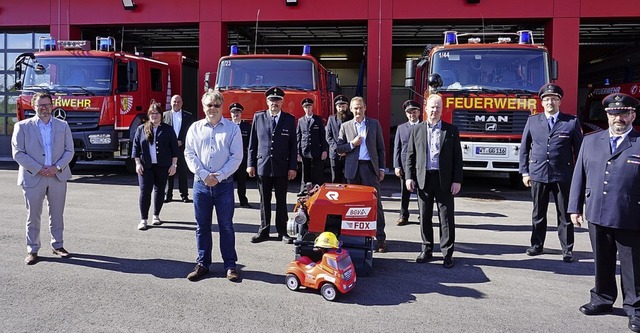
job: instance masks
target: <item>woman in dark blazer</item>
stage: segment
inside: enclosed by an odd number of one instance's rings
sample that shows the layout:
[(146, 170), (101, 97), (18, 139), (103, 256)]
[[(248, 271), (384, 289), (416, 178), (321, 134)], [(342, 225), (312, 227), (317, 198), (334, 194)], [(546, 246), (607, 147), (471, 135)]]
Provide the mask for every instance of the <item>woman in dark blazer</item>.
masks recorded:
[(135, 160), (140, 189), (139, 204), (141, 216), (141, 220), (138, 226), (138, 230), (146, 230), (149, 210), (151, 202), (151, 192), (154, 191), (154, 211), (152, 225), (158, 225), (162, 223), (159, 217), (163, 204), (165, 188), (168, 177), (174, 175), (176, 171), (179, 150), (175, 133), (172, 126), (162, 123), (162, 115), (163, 111), (160, 104), (152, 100), (147, 113), (149, 120), (137, 128), (134, 138), (132, 155)]

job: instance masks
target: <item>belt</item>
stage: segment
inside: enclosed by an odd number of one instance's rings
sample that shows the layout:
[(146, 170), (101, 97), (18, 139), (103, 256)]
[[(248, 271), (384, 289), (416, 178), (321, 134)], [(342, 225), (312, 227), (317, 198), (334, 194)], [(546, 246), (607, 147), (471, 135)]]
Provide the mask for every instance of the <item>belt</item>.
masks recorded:
[(358, 160), (358, 163), (369, 163), (372, 161), (368, 160)]
[(427, 170), (427, 174), (438, 174), (439, 172), (439, 170)]

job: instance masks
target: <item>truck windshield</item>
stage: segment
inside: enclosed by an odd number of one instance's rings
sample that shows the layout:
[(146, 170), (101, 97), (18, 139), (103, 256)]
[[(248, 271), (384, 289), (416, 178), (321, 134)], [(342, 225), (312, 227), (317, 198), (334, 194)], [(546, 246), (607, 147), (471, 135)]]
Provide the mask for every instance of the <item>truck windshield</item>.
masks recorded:
[(312, 90), (316, 90), (315, 78), (317, 77), (316, 70), (314, 63), (310, 60), (298, 59), (246, 58), (244, 59), (226, 59), (221, 61), (218, 74), (216, 85), (220, 90), (235, 89), (266, 89), (274, 86), (278, 86), (284, 89)]
[(434, 53), (432, 64), (432, 73), (438, 73), (442, 77), (443, 83), (442, 89), (447, 90), (476, 89), (480, 90), (485, 89), (507, 91), (511, 90), (537, 92), (542, 85), (548, 81), (548, 56), (545, 50), (539, 50), (508, 48), (500, 48), (496, 49), (446, 49)]
[(40, 90), (45, 89), (57, 93), (65, 93), (77, 95), (109, 95), (112, 87), (113, 74), (113, 61), (109, 58), (87, 57), (47, 57), (39, 56), (36, 61), (45, 68), (44, 72), (34, 70), (34, 66), (28, 66), (26, 71), (23, 90)]

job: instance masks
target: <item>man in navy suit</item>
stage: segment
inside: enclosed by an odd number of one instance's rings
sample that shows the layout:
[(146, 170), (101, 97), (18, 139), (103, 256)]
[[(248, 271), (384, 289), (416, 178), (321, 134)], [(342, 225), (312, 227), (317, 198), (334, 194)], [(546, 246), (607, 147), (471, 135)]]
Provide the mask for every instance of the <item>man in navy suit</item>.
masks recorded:
[(240, 103), (232, 103), (229, 107), (229, 109), (233, 122), (239, 126), (242, 135), (243, 147), (243, 157), (242, 162), (237, 170), (234, 174), (234, 178), (237, 183), (237, 191), (240, 207), (248, 208), (252, 208), (246, 196), (246, 184), (247, 174), (246, 170), (247, 166), (247, 150), (248, 148), (251, 130), (251, 126), (248, 122), (242, 121), (242, 113), (244, 109)]
[(408, 121), (398, 126), (396, 132), (394, 142), (394, 147), (393, 162), (396, 176), (400, 178), (401, 184), (401, 206), (400, 215), (397, 221), (397, 226), (402, 226), (408, 224), (409, 212), (408, 208), (410, 199), (410, 193), (405, 185), (405, 174), (407, 154), (407, 149), (411, 132), (414, 127), (419, 123), (419, 113), (421, 109), (421, 105), (417, 102), (412, 100), (408, 100), (404, 102), (402, 107), (407, 117)]
[(313, 114), (313, 100), (309, 98), (305, 98), (302, 102), (302, 106), (306, 114), (298, 119), (297, 136), (298, 161), (302, 163), (302, 177), (299, 195), (306, 195), (306, 183), (310, 182), (315, 185), (323, 185), (324, 162), (327, 157), (328, 147), (325, 137), (325, 130), (321, 117)]
[(350, 103), (350, 109), (354, 115), (353, 119), (342, 124), (339, 133), (336, 151), (340, 154), (345, 154), (345, 176), (348, 183), (375, 187), (377, 194), (377, 210), (376, 233), (377, 244), (376, 251), (383, 253), (387, 251), (385, 228), (385, 221), (379, 184), (385, 177), (385, 149), (381, 126), (377, 120), (365, 116), (366, 106), (363, 97), (353, 97)]
[(279, 238), (286, 243), (292, 243), (292, 239), (287, 235), (286, 226), (288, 218), (286, 198), (288, 182), (296, 177), (297, 167), (296, 130), (295, 117), (281, 110), (285, 93), (280, 87), (273, 87), (265, 92), (268, 109), (254, 114), (248, 151), (247, 172), (250, 177), (258, 176), (258, 186), (261, 198), (260, 204), (261, 216), (261, 225), (257, 234), (252, 237), (251, 242), (258, 243), (267, 240), (269, 236), (271, 213), (271, 204), (272, 190), (275, 190), (276, 202), (276, 228)]
[(586, 315), (597, 315), (611, 312), (617, 296), (616, 273), (618, 258), (620, 264), (621, 286), (623, 297), (623, 309), (629, 318), (628, 328), (635, 332), (640, 332), (640, 225), (639, 221), (640, 211), (640, 133), (632, 127), (640, 101), (628, 95), (617, 93), (605, 97), (603, 104), (607, 113), (609, 129), (591, 134), (585, 137), (577, 159), (572, 180), (568, 211), (574, 224), (579, 227), (583, 222), (588, 221), (589, 234), (594, 255), (595, 273), (595, 285), (591, 290), (590, 302), (581, 306), (579, 310)]
[(547, 212), (549, 201), (549, 194), (553, 193), (557, 213), (558, 233), (564, 261), (569, 263), (573, 262), (574, 229), (567, 211), (570, 183), (575, 161), (581, 145), (583, 137), (580, 122), (573, 116), (559, 112), (564, 91), (557, 85), (549, 83), (543, 86), (538, 93), (545, 112), (529, 117), (525, 126), (521, 142), (520, 167), (524, 185), (530, 187), (533, 201), (532, 224), (532, 233), (530, 241), (530, 246), (526, 251), (526, 255), (533, 256), (542, 254), (547, 230)]
[[(181, 200), (186, 203), (191, 202), (188, 196), (188, 177), (190, 172), (186, 163), (184, 155), (186, 133), (194, 120), (191, 113), (182, 109), (183, 101), (180, 95), (174, 95), (171, 99), (171, 105), (172, 109), (164, 112), (163, 115), (163, 122), (173, 127), (175, 133), (178, 141), (178, 147), (179, 151), (178, 158), (177, 169), (176, 173), (178, 177), (179, 190), (181, 195)], [(166, 196), (164, 202), (171, 202), (173, 198), (174, 176), (169, 176), (166, 189)]]
[(326, 127), (326, 140), (329, 146), (329, 156), (330, 160), (332, 177), (331, 182), (334, 183), (345, 183), (344, 170), (345, 157), (342, 155), (336, 152), (337, 145), (340, 128), (342, 123), (353, 119), (353, 115), (349, 110), (349, 99), (343, 95), (339, 95), (334, 98), (335, 110), (335, 115), (329, 117)]

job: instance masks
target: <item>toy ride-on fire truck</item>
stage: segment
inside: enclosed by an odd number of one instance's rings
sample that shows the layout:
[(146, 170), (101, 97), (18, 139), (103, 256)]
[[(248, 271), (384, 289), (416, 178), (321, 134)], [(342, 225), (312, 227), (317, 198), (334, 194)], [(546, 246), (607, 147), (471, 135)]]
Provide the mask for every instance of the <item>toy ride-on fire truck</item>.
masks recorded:
[(299, 198), (295, 208), (296, 214), (294, 219), (290, 219), (288, 223), (288, 233), (294, 240), (296, 259), (305, 256), (316, 262), (322, 260), (322, 253), (314, 250), (314, 242), (319, 235), (326, 231), (333, 233), (342, 244), (341, 248), (346, 249), (349, 253), (358, 275), (365, 276), (371, 272), (373, 263), (373, 239), (376, 234), (377, 200), (378, 194), (374, 187), (348, 184), (326, 184), (307, 191), (308, 196)]
[(302, 286), (314, 289), (320, 289), (322, 295), (327, 301), (334, 301), (339, 291), (344, 294), (350, 291), (355, 286), (356, 278), (356, 272), (350, 257), (348, 251), (340, 248), (340, 244), (335, 235), (330, 232), (323, 232), (315, 239), (314, 246), (317, 251), (322, 254), (322, 259), (317, 262), (312, 261), (309, 257), (303, 256), (291, 262), (288, 267), (285, 281), (288, 288), (293, 291), (297, 290)]

